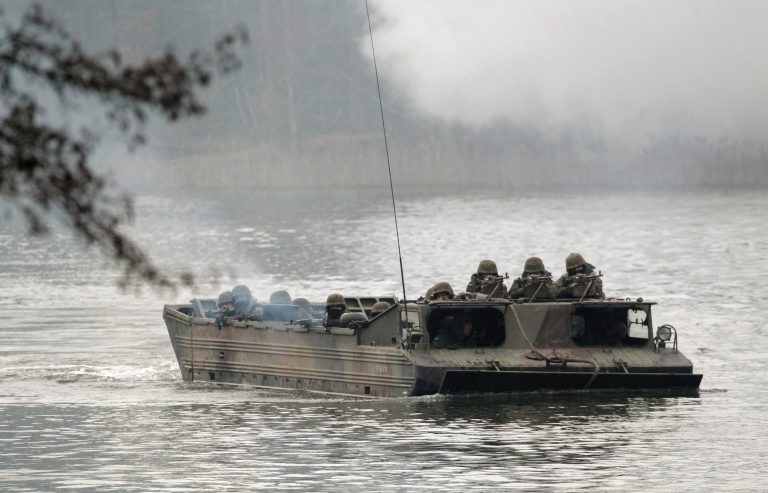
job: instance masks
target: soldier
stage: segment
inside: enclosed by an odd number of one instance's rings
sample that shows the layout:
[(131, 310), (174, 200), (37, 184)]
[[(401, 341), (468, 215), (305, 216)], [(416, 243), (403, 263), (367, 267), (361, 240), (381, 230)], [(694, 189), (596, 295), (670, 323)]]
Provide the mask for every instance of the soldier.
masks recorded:
[(326, 304), (326, 311), (324, 323), (324, 326), (329, 327), (332, 325), (337, 325), (341, 316), (346, 310), (346, 303), (342, 294), (334, 293), (327, 297)]
[(219, 314), (224, 316), (228, 316), (230, 317), (235, 315), (235, 310), (233, 294), (229, 291), (224, 291), (219, 295), (217, 304), (219, 309)]
[(442, 321), (440, 332), (431, 343), (432, 347), (438, 349), (449, 349), (454, 350), (463, 347), (473, 347), (477, 345), (474, 335), (474, 328), (472, 322), (462, 317), (448, 317)]
[(307, 299), (303, 298), (297, 298), (292, 301), (292, 304), (298, 306), (299, 310), (299, 318), (303, 320), (309, 319), (313, 319), (313, 312), (312, 307), (310, 303)]
[(432, 292), (434, 287), (430, 287), (426, 292), (425, 297), (424, 295), (424, 300), (430, 300), (432, 297)]
[(379, 301), (373, 305), (371, 312), (371, 319), (375, 318), (376, 317), (385, 311), (390, 307), (389, 303), (383, 301)]
[(452, 288), (449, 283), (445, 282), (439, 282), (433, 286), (430, 290), (430, 300), (437, 301), (443, 301), (452, 300), (454, 297), (454, 293)]
[(503, 283), (503, 277), (499, 276), (497, 267), (494, 261), (486, 259), (481, 261), (478, 266), (477, 273), (472, 275), (471, 279), (466, 288), (466, 292), (471, 293), (481, 293), (494, 298), (505, 298), (507, 295), (507, 289)]
[(542, 299), (554, 297), (554, 287), (551, 273), (546, 270), (542, 260), (538, 257), (529, 257), (525, 262), (523, 271), (520, 277), (515, 279), (509, 289), (509, 298), (513, 299), (525, 297), (531, 298), (533, 297)]
[(279, 290), (274, 292), (270, 295), (269, 304), (291, 304), (291, 298), (288, 292), (284, 290)]
[(257, 301), (252, 295), (248, 287), (244, 285), (237, 285), (232, 290), (235, 312), (235, 316), (239, 318), (249, 318), (256, 315), (258, 310)]
[(555, 283), (556, 294), (558, 298), (580, 298), (582, 297), (603, 299), (605, 296), (602, 289), (602, 282), (593, 265), (589, 264), (584, 260), (583, 256), (577, 253), (571, 253), (566, 258), (566, 274), (563, 274)]

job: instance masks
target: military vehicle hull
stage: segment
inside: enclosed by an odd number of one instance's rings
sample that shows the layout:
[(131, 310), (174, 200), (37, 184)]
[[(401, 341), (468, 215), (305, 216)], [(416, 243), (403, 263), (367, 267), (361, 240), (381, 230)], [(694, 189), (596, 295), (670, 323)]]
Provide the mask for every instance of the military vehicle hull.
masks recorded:
[[(694, 373), (691, 362), (677, 350), (677, 339), (665, 341), (653, 336), (650, 312), (652, 303), (613, 301), (514, 303), (504, 300), (396, 304), (380, 316), (352, 327), (325, 327), (317, 320), (259, 320), (211, 319), (195, 310), (195, 305), (165, 305), (164, 317), (183, 380), (273, 387), (360, 396), (397, 397), (444, 393), (603, 389), (697, 389), (703, 375)], [(463, 325), (473, 326), (472, 336), (447, 348), (435, 342), (439, 334)]]

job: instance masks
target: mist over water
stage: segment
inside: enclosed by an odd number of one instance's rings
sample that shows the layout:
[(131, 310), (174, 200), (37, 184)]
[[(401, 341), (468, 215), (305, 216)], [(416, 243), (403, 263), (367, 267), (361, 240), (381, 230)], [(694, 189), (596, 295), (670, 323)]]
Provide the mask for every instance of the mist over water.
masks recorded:
[(467, 0), (407, 2), (399, 0), (374, 2), (378, 22), (376, 32), (383, 77), (395, 85), (395, 91), (421, 112), (445, 120), (477, 126), (492, 125), (502, 119), (553, 133), (574, 127), (639, 144), (666, 135), (697, 135), (717, 138), (728, 135), (765, 140), (768, 66), (758, 53), (764, 37), (762, 26), (768, 17), (768, 9), (763, 2), (740, 2), (738, 6), (723, 1), (623, 2), (553, 0), (548, 2), (491, 0), (479, 4)]
[[(768, 91), (768, 66), (763, 55), (763, 30), (768, 10), (762, 2), (692, 1), (664, 2), (466, 1), (370, 2), (394, 180), (397, 185), (482, 186), (519, 190), (598, 186), (612, 188), (768, 185)], [(139, 61), (172, 48), (183, 58), (194, 50), (210, 50), (217, 38), (241, 25), (249, 31), (251, 43), (239, 51), (243, 67), (234, 74), (215, 79), (201, 97), (209, 112), (203, 117), (170, 125), (151, 117), (147, 129), (148, 144), (128, 154), (116, 131), (105, 131), (92, 163), (112, 170), (122, 185), (140, 193), (160, 194), (179, 187), (215, 197), (236, 189), (243, 193), (277, 187), (375, 187), (387, 182), (379, 106), (364, 4), (361, 0), (232, 1), (212, 2), (205, 0), (134, 1), (62, 0), (44, 5), (89, 50), (99, 53), (116, 47), (128, 61)], [(66, 111), (72, 129), (85, 122), (95, 130), (105, 130), (93, 105)], [(13, 2), (4, 19), (17, 19), (27, 2)]]
[[(163, 304), (210, 296), (244, 282), (261, 301), (280, 288), (318, 302), (334, 291), (350, 295), (402, 295), (377, 96), (362, 1), (131, 1), (62, 0), (44, 5), (89, 50), (119, 49), (128, 60), (142, 60), (171, 46), (182, 55), (211, 47), (217, 37), (242, 22), (252, 37), (237, 75), (215, 81), (205, 94), (206, 118), (168, 126), (154, 120), (148, 124), (149, 144), (130, 155), (114, 133), (105, 133), (91, 161), (138, 195), (134, 237), (167, 272), (194, 271), (200, 283), (196, 291), (117, 290), (120, 273), (61, 229), (42, 239), (30, 236), (0, 202), (0, 491), (338, 491), (421, 490), (654, 491), (763, 490), (767, 464), (765, 325), (768, 193), (759, 187), (768, 184), (768, 147), (765, 140), (768, 67), (762, 54), (766, 7), (760, 2), (621, 2), (371, 2), (396, 193), (407, 298), (415, 299), (440, 280), (461, 292), (481, 259), (491, 258), (514, 279), (528, 256), (540, 256), (555, 276), (563, 272), (565, 255), (577, 250), (601, 271), (607, 296), (655, 299), (654, 324), (671, 323), (680, 333), (680, 349), (704, 376), (701, 393), (686, 396), (610, 393), (545, 393), (362, 400), (276, 390), (183, 383), (162, 318)], [(28, 2), (12, 2), (5, 19), (16, 19)], [(81, 121), (95, 121), (86, 107)]]
[(275, 390), (183, 384), (161, 316), (162, 305), (198, 296), (215, 297), (220, 290), (244, 281), (261, 300), (278, 288), (319, 302), (333, 290), (352, 295), (401, 295), (389, 191), (342, 189), (318, 194), (280, 192), (209, 200), (141, 196), (135, 233), (162, 266), (237, 273), (237, 280), (222, 275), (222, 286), (204, 285), (195, 293), (120, 293), (115, 287), (116, 274), (64, 233), (49, 239), (26, 238), (18, 225), (0, 225), (0, 333), (4, 342), (0, 348), (0, 489), (19, 491), (70, 489), (81, 491), (238, 491), (255, 489), (368, 491), (418, 488), (439, 491), (473, 488), (509, 490), (633, 490), (640, 482), (648, 490), (761, 489), (765, 472), (763, 410), (768, 401), (763, 353), (765, 301), (761, 289), (768, 244), (763, 215), (768, 199), (764, 191), (703, 191), (691, 193), (511, 194), (478, 190), (397, 190), (407, 295), (415, 299), (435, 282), (445, 280), (461, 291), (482, 258), (493, 258), (511, 277), (518, 276), (527, 255), (540, 255), (554, 275), (561, 273), (567, 252), (579, 251), (603, 273), (606, 294), (655, 299), (654, 323), (672, 323), (680, 333), (680, 349), (704, 375), (700, 395), (676, 397), (654, 394), (533, 394), (485, 395), (366, 401)]

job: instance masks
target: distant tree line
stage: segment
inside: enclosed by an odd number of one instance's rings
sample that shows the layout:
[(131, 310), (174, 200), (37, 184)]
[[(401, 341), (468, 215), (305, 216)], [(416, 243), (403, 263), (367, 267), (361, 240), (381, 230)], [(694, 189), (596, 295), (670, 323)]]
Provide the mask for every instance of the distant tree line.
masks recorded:
[[(243, 70), (212, 88), (206, 96), (211, 110), (206, 119), (159, 130), (152, 146), (179, 186), (218, 191), (264, 187), (374, 186), (387, 181), (375, 80), (371, 62), (363, 53), (367, 46), (364, 5), (359, 0), (258, 0), (250, 2), (215, 2), (192, 0), (177, 3), (136, 0), (132, 1), (64, 0), (51, 5), (87, 44), (122, 47), (139, 57), (171, 45), (184, 47), (210, 41), (242, 20), (248, 27), (253, 47), (242, 54)], [(660, 136), (643, 144), (622, 145), (581, 129), (565, 129), (556, 135), (505, 123), (478, 129), (428, 120), (410, 110), (383, 80), (383, 93), (395, 182), (430, 185), (472, 184), (510, 188), (553, 188), (591, 186), (617, 187), (666, 186), (768, 185), (768, 153), (763, 142), (734, 139), (711, 140), (685, 136)], [(136, 172), (151, 181), (157, 162), (149, 162)]]

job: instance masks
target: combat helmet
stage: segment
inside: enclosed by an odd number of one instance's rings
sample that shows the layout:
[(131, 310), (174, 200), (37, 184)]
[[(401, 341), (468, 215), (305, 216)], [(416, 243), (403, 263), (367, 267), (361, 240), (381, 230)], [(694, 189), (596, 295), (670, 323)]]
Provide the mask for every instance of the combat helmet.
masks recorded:
[(291, 298), (288, 292), (284, 290), (279, 290), (274, 292), (270, 295), (269, 302), (271, 304), (291, 304)]
[(252, 295), (250, 290), (247, 286), (243, 285), (238, 285), (233, 288), (231, 293), (235, 302), (238, 302), (238, 300), (246, 301), (250, 301), (252, 299)]
[(234, 304), (234, 300), (233, 295), (231, 291), (224, 291), (219, 295), (218, 300), (218, 307), (222, 307), (225, 304)]
[(486, 275), (490, 274), (493, 275), (498, 275), (498, 270), (495, 262), (489, 259), (485, 259), (480, 262), (477, 270), (477, 274)]
[(434, 299), (441, 295), (446, 294), (451, 298), (455, 297), (454, 296), (454, 292), (452, 288), (449, 283), (445, 282), (439, 282), (432, 287), (431, 299)]
[(428, 288), (425, 295), (425, 298), (429, 300), (430, 299), (432, 298), (432, 295), (434, 287), (433, 285), (432, 287)]
[(530, 257), (525, 261), (523, 274), (527, 274), (543, 273), (547, 271), (546, 270), (542, 260), (540, 257), (532, 256), (534, 257)]
[(570, 253), (566, 258), (565, 262), (567, 271), (571, 271), (577, 269), (582, 266), (586, 265), (586, 262), (581, 254), (577, 253)]
[(292, 300), (292, 304), (299, 307), (299, 309), (303, 316), (310, 318), (312, 317), (312, 311), (313, 313), (312, 307), (310, 303), (307, 299), (303, 298), (297, 298)]
[(379, 301), (373, 305), (371, 312), (371, 318), (373, 318), (385, 311), (390, 307), (389, 303), (383, 301)]
[(342, 294), (337, 293), (333, 293), (328, 296), (326, 302), (326, 309), (334, 307), (338, 307), (346, 309), (346, 303), (344, 298)]

